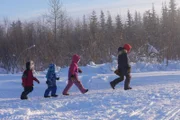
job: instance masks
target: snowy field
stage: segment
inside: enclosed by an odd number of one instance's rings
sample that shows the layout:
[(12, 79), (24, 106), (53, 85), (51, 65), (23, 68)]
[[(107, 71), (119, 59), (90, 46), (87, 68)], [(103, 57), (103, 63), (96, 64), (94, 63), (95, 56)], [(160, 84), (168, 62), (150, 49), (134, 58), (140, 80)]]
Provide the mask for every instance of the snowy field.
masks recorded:
[(61, 95), (62, 91), (66, 85), (67, 79), (67, 72), (68, 68), (64, 68), (57, 72), (60, 77), (60, 80), (56, 82), (58, 87), (57, 94), (60, 96), (56, 98), (43, 98), (43, 95), (46, 88), (45, 80), (45, 72), (38, 72), (35, 76), (39, 79), (41, 83), (39, 84), (34, 83), (34, 91), (29, 94), (29, 100), (20, 100), (20, 95), (23, 90), (21, 83), (21, 74), (0, 74), (0, 120), (69, 120), (180, 120), (180, 64), (175, 62), (167, 67), (161, 65), (139, 64), (133, 64), (132, 77), (131, 84), (132, 90), (126, 91), (123, 90), (123, 82), (116, 86), (116, 90), (112, 90), (109, 85), (109, 82), (117, 77), (112, 71), (113, 65), (109, 64), (95, 65), (92, 64), (85, 67), (79, 67), (84, 71), (79, 77), (85, 87), (89, 89), (89, 92), (86, 94), (81, 94), (78, 89), (74, 85), (69, 92), (71, 96), (65, 96)]

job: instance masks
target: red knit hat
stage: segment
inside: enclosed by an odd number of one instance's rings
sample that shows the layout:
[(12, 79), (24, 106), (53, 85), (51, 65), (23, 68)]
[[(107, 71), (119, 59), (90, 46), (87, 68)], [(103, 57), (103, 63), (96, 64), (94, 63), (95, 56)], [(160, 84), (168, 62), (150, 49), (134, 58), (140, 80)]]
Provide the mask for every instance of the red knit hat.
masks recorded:
[(132, 47), (130, 44), (124, 44), (123, 48), (127, 50), (127, 52), (131, 52), (130, 51)]

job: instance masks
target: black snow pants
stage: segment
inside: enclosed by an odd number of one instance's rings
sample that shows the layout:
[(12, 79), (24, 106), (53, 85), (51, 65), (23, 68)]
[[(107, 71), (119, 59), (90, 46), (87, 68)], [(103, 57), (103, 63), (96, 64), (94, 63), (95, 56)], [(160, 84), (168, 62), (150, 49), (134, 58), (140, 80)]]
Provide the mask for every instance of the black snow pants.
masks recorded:
[(27, 95), (31, 92), (33, 91), (33, 87), (24, 87), (24, 90), (21, 95), (21, 99), (28, 99)]

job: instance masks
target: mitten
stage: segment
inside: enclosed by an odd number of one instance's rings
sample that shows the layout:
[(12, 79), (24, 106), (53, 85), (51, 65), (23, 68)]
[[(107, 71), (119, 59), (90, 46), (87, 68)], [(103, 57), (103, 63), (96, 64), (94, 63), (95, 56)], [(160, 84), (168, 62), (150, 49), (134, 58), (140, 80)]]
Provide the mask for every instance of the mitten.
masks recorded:
[(128, 68), (127, 72), (130, 73), (131, 71), (131, 67), (128, 67)]
[(116, 75), (120, 76), (121, 74), (117, 68), (114, 72)]
[(40, 82), (41, 81), (37, 80), (37, 83), (40, 84)]
[(49, 81), (47, 79), (46, 84), (49, 84)]
[(81, 73), (82, 73), (82, 71), (79, 67), (78, 69), (78, 72)]
[(71, 75), (71, 78), (70, 78), (73, 82), (75, 79), (75, 75)]

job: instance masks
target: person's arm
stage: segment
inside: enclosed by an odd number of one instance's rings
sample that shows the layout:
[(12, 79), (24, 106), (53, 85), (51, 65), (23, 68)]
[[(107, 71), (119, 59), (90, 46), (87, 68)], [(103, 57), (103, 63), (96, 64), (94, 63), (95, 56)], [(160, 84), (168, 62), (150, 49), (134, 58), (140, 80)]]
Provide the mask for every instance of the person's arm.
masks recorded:
[(22, 77), (22, 86), (24, 87), (26, 83), (27, 79), (27, 75), (28, 73), (27, 72), (29, 71), (24, 71)]
[(50, 74), (48, 74), (46, 84), (51, 85), (52, 85), (52, 78)]
[(70, 79), (73, 80), (77, 79), (77, 75), (78, 69), (77, 71), (78, 67), (74, 64), (71, 64), (70, 69), (70, 76), (71, 74)]
[(39, 85), (40, 81), (35, 77), (33, 77), (33, 80), (37, 82)]
[(35, 77), (34, 78), (32, 71), (31, 72), (31, 73), (33, 80), (37, 82), (39, 85), (40, 81)]
[(23, 78), (22, 79), (22, 85), (24, 88), (25, 84), (25, 80), (27, 79)]
[(71, 75), (75, 75), (75, 65), (73, 64), (72, 63), (69, 69), (71, 74)]
[(126, 55), (125, 53), (124, 58), (125, 64), (124, 62), (125, 68), (126, 68), (128, 73), (132, 72), (131, 71), (131, 65), (129, 64), (129, 60), (127, 56), (127, 53)]
[(71, 64), (70, 69), (70, 71), (71, 77), (75, 77), (76, 72), (75, 74), (75, 68), (76, 68), (75, 64)]

